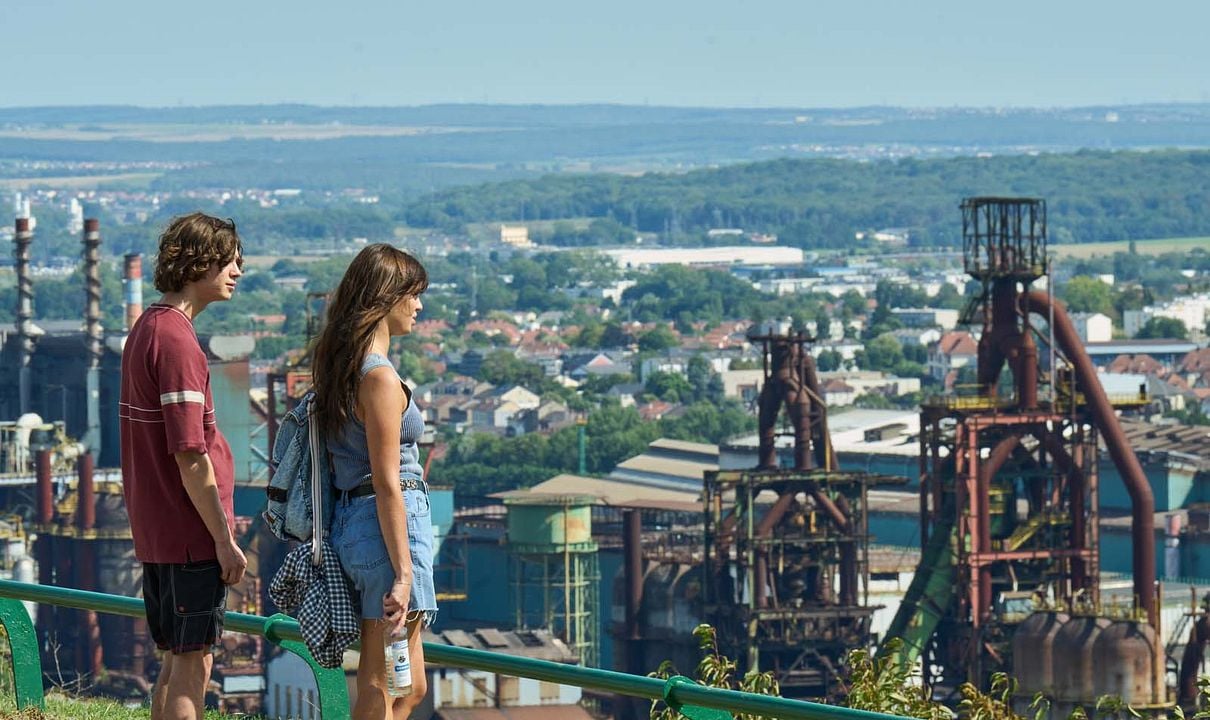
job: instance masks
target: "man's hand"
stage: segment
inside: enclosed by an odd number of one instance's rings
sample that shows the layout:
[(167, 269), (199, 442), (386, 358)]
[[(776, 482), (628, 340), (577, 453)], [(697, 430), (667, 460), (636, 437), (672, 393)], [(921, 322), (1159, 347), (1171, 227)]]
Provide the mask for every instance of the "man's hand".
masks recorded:
[(229, 585), (234, 585), (242, 579), (247, 566), (247, 560), (244, 554), (232, 538), (228, 538), (226, 542), (216, 544), (217, 559), (220, 565), (222, 583)]

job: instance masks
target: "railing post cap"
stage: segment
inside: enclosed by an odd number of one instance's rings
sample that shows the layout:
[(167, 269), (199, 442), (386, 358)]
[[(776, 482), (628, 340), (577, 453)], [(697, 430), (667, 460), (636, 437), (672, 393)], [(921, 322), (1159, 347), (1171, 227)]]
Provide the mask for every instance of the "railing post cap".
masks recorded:
[(277, 613), (266, 618), (263, 625), (263, 632), (266, 639), (275, 644), (280, 644), (282, 638), (278, 631), (280, 625), (295, 620), (289, 616), (282, 613)]
[(693, 680), (687, 677), (679, 675), (675, 675), (666, 679), (663, 687), (662, 694), (664, 702), (671, 708), (678, 711), (680, 710), (682, 703), (674, 697), (674, 692), (677, 687), (686, 684), (696, 684)]

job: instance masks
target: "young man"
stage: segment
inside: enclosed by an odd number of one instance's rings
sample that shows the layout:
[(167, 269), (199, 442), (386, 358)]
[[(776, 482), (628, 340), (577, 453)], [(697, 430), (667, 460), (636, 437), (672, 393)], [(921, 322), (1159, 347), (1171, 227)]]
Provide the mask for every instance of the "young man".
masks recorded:
[(144, 597), (149, 630), (165, 658), (151, 698), (153, 720), (200, 720), (212, 663), (211, 649), (221, 637), (227, 586), (242, 579), (247, 562), (233, 535), (233, 456), (216, 424), (207, 360), (191, 323), (210, 303), (229, 300), (242, 273), (241, 243), (232, 222), (196, 213), (175, 219), (161, 235), (154, 280), (162, 299), (148, 307), (131, 329), (123, 352), (120, 406), (121, 462), (124, 492), (137, 558), (142, 562)]

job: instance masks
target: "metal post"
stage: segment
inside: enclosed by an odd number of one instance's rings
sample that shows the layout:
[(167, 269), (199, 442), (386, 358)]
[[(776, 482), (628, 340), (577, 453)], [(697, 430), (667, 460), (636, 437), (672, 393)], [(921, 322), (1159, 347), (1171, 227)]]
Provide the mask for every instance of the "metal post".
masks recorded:
[(41, 661), (39, 653), (39, 643), (32, 623), (24, 605), (17, 600), (0, 597), (0, 622), (7, 634), (11, 652), (16, 694), (16, 704), (18, 711), (30, 707), (44, 708)]
[(267, 640), (302, 659), (312, 671), (318, 689), (320, 717), (325, 718), (347, 717), (350, 709), (345, 672), (340, 668), (327, 669), (318, 664), (303, 642), (283, 637), (284, 626), (296, 624), (294, 619), (284, 614), (276, 614), (264, 620), (263, 635)]
[(586, 475), (586, 421), (582, 419), (577, 421), (578, 449), (578, 474), (582, 476)]

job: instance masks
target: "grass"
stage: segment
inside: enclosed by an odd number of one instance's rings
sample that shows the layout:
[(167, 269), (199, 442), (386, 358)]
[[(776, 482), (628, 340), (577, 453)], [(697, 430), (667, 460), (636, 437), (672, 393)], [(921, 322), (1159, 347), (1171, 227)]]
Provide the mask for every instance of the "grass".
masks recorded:
[[(1210, 237), (1186, 237), (1184, 238), (1152, 239), (1134, 241), (1137, 253), (1145, 255), (1156, 255), (1174, 252), (1188, 252), (1197, 248), (1210, 251)], [(1085, 259), (1100, 255), (1109, 256), (1119, 252), (1128, 252), (1131, 240), (1107, 242), (1072, 244), (1051, 244), (1048, 249), (1059, 257)]]
[[(150, 709), (145, 707), (128, 708), (115, 701), (102, 698), (74, 698), (55, 692), (47, 694), (45, 710), (29, 709), (17, 711), (13, 697), (9, 694), (0, 700), (0, 720), (141, 720), (150, 718)], [(215, 711), (206, 711), (205, 716), (206, 720), (219, 720), (225, 716)]]

